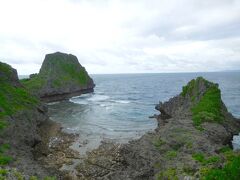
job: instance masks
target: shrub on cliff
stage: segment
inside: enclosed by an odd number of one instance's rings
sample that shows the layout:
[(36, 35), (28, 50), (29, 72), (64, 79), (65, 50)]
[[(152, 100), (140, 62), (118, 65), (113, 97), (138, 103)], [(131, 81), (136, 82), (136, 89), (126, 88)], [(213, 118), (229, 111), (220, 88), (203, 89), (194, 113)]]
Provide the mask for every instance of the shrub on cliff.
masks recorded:
[(4, 117), (12, 115), (17, 112), (24, 109), (31, 108), (35, 107), (38, 103), (38, 99), (30, 95), (19, 83), (17, 77), (16, 70), (12, 69), (12, 67), (4, 63), (0, 63), (0, 114), (0, 129), (3, 129), (8, 124), (4, 121)]

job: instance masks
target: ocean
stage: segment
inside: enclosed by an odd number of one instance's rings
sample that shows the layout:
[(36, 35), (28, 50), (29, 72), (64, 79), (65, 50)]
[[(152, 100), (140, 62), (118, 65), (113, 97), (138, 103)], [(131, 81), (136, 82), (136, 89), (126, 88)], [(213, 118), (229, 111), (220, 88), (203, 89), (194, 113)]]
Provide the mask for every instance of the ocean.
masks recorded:
[(80, 134), (79, 142), (74, 145), (75, 149), (80, 146), (83, 153), (92, 149), (99, 145), (101, 141), (106, 140), (117, 142), (126, 142), (130, 140), (138, 138), (147, 132), (152, 131), (157, 127), (157, 121), (148, 117), (158, 113), (155, 109), (155, 105), (160, 101), (164, 102), (170, 98), (179, 94), (182, 90), (182, 86), (192, 79), (201, 76), (209, 80), (219, 84), (222, 94), (222, 98), (228, 109), (234, 116), (240, 118), (240, 72), (214, 72), (212, 73), (174, 73), (152, 74), (126, 74), (92, 75), (92, 77), (96, 85), (94, 93), (81, 95), (81, 96), (72, 98), (68, 101), (63, 101), (49, 104), (49, 112), (51, 119), (61, 123), (65, 131)]

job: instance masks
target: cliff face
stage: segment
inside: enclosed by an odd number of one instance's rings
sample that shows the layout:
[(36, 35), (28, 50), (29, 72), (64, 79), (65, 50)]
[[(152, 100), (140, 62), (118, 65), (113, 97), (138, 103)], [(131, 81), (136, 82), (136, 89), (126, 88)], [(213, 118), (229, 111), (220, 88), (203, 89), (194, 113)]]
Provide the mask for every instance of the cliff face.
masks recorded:
[(61, 100), (70, 98), (70, 97), (79, 95), (85, 93), (93, 92), (94, 85), (93, 81), (88, 74), (84, 67), (80, 65), (76, 56), (68, 54), (57, 52), (52, 54), (47, 54), (45, 58), (41, 68), (39, 74), (31, 75), (29, 79), (22, 80), (22, 83), (33, 93), (37, 95), (44, 101), (48, 102)]
[(17, 71), (10, 66), (4, 63), (0, 63), (0, 166), (8, 166), (17, 168), (20, 171), (29, 175), (35, 173), (40, 175), (40, 177), (44, 176), (48, 174), (48, 172), (36, 163), (31, 152), (36, 144), (42, 140), (37, 132), (37, 130), (39, 125), (44, 122), (48, 119), (46, 112), (46, 108), (41, 104), (39, 100), (28, 93), (23, 87), (18, 80)]
[(159, 123), (158, 128), (152, 133), (148, 133), (138, 140), (132, 141), (125, 145), (103, 144), (96, 150), (88, 155), (87, 159), (78, 166), (78, 171), (88, 178), (93, 179), (96, 177), (99, 179), (127, 179), (131, 180), (170, 179), (226, 179), (232, 177), (239, 177), (240, 175), (236, 169), (240, 168), (240, 155), (230, 149), (231, 139), (233, 135), (238, 133), (240, 129), (240, 123), (227, 110), (221, 99), (221, 93), (217, 85), (200, 77), (193, 80), (183, 87), (182, 93), (175, 97), (164, 103), (159, 103), (155, 108), (161, 112), (157, 119)]

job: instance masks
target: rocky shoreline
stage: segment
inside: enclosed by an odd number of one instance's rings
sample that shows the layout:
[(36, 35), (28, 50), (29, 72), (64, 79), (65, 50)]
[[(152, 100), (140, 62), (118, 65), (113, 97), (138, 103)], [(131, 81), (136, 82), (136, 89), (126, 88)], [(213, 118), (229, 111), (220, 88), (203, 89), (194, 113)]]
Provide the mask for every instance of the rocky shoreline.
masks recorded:
[(46, 103), (53, 102), (61, 101), (70, 99), (71, 98), (76, 96), (80, 96), (80, 95), (94, 92), (94, 89), (92, 88), (87, 88), (89, 89), (84, 89), (77, 91), (72, 92), (70, 93), (66, 93), (53, 95), (49, 95), (40, 97), (42, 101)]
[[(51, 72), (53, 74), (47, 74), (31, 75), (30, 79), (25, 79), (20, 82), (18, 78), (17, 71), (7, 64), (0, 62), (0, 82), (1, 86), (0, 91), (0, 173), (0, 179), (6, 180), (25, 179), (48, 179), (46, 180), (63, 179), (69, 172), (59, 171), (63, 164), (71, 164), (73, 160), (79, 158), (78, 152), (69, 148), (77, 135), (64, 133), (60, 125), (50, 120), (48, 116), (47, 107), (38, 99), (46, 96), (37, 96), (43, 93), (57, 97), (61, 99), (93, 91), (94, 85), (93, 81), (88, 75), (84, 67), (81, 66), (75, 56), (61, 53), (55, 53), (46, 56), (44, 66), (40, 72), (47, 73)], [(63, 73), (65, 80), (64, 85), (59, 84), (53, 87), (52, 84), (58, 82), (52, 77), (58, 73)], [(47, 98), (44, 100), (56, 100), (56, 98), (52, 99)], [(60, 65), (55, 67), (55, 63)]]
[[(103, 143), (99, 148), (89, 153), (86, 159), (77, 166), (78, 174), (78, 179), (106, 179), (119, 180), (123, 179), (130, 180), (175, 179), (197, 179), (206, 177), (217, 168), (222, 168), (228, 162), (227, 155), (223, 153), (223, 149), (228, 149), (232, 139), (233, 135), (238, 133), (240, 129), (240, 121), (236, 119), (229, 113), (221, 100), (221, 112), (224, 119), (219, 123), (211, 119), (207, 119), (201, 124), (202, 130), (193, 124), (192, 115), (192, 108), (196, 106), (201, 101), (211, 88), (217, 86), (201, 78), (195, 80), (195, 84), (185, 96), (181, 94), (164, 103), (159, 103), (156, 107), (161, 113), (157, 118), (158, 126), (155, 132), (145, 134), (138, 140), (131, 141), (126, 144)], [(238, 152), (233, 152), (229, 149), (228, 153), (235, 157), (239, 157)], [(196, 95), (195, 99), (191, 98)], [(187, 85), (192, 86), (191, 83)]]
[[(8, 65), (1, 63), (0, 80), (2, 87), (0, 93), (2, 100), (0, 110), (0, 158), (1, 166), (0, 170), (6, 174), (0, 174), (0, 177), (4, 179), (39, 179), (53, 180), (57, 179), (74, 180), (123, 180), (150, 180), (155, 179), (159, 180), (172, 179), (220, 179), (217, 177), (225, 177), (230, 175), (234, 178), (240, 176), (236, 168), (240, 168), (240, 152), (231, 150), (231, 141), (233, 136), (239, 133), (240, 129), (240, 120), (233, 117), (228, 111), (221, 99), (221, 93), (217, 84), (212, 83), (200, 77), (189, 82), (178, 96), (171, 98), (168, 102), (160, 103), (155, 108), (161, 113), (158, 115), (154, 115), (158, 122), (158, 126), (154, 132), (150, 132), (142, 136), (140, 139), (131, 141), (125, 144), (120, 144), (109, 142), (104, 142), (96, 149), (87, 153), (84, 157), (77, 151), (72, 149), (71, 146), (80, 136), (76, 134), (69, 134), (64, 132), (61, 125), (49, 119), (46, 106), (39, 101), (39, 99), (33, 96), (22, 86), (17, 77), (17, 72)], [(55, 96), (61, 96), (58, 92)]]

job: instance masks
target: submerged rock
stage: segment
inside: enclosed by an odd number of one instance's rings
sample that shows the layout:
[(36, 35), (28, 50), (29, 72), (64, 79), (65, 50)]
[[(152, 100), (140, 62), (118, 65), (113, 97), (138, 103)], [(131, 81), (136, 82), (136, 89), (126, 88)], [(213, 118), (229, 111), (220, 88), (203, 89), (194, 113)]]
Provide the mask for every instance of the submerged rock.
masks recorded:
[(34, 94), (40, 97), (43, 101), (50, 102), (57, 101), (70, 98), (85, 93), (93, 92), (95, 86), (93, 81), (88, 74), (86, 70), (78, 61), (77, 57), (71, 54), (67, 54), (58, 52), (46, 55), (44, 61), (40, 70), (38, 74), (30, 75), (30, 79), (26, 79), (22, 80), (22, 82), (26, 88), (27, 88)]

